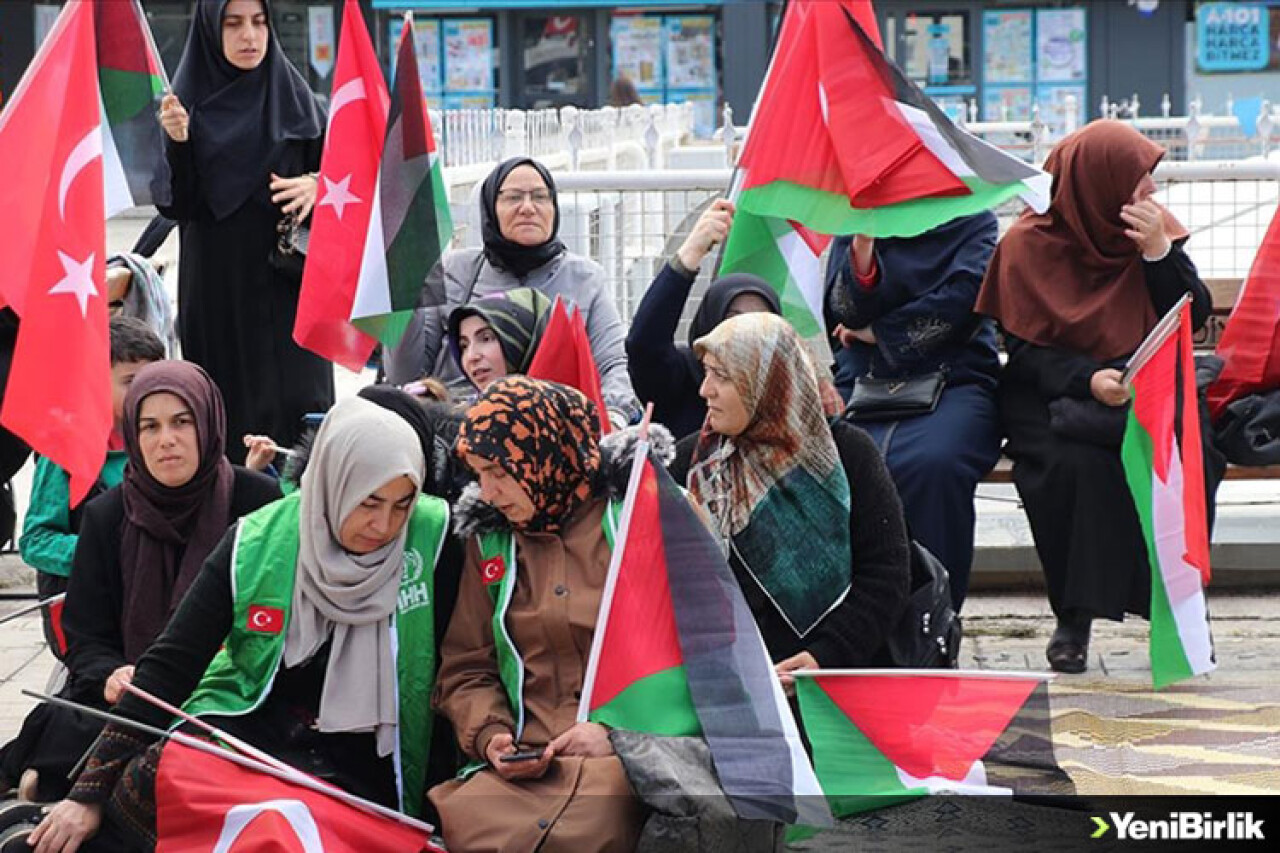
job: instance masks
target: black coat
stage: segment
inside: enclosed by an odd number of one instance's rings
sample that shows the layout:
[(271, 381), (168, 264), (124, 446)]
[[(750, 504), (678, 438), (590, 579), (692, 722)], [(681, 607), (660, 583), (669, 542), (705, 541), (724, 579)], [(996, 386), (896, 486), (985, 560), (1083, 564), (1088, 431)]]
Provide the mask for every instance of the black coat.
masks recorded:
[[(1051, 606), (1057, 615), (1078, 614), (1120, 620), (1127, 612), (1146, 617), (1150, 606), (1150, 567), (1138, 517), (1124, 474), (1117, 442), (1110, 446), (1061, 435), (1050, 428), (1050, 402), (1061, 397), (1091, 401), (1090, 380), (1095, 371), (1107, 367), (1123, 368), (1124, 359), (1104, 364), (1080, 352), (1028, 343), (1006, 333), (1005, 340), (1009, 359), (1001, 378), (1000, 405), (1002, 423), (1007, 439), (1005, 453), (1014, 461), (1013, 478), (1024, 505), (1046, 581)], [(1163, 316), (1184, 293), (1192, 293), (1192, 324), (1197, 329), (1206, 322), (1212, 299), (1189, 257), (1176, 244), (1162, 261), (1144, 263), (1147, 289), (1157, 316)], [(1211, 525), (1216, 487), (1224, 468), (1206, 455), (1206, 501)], [(1206, 445), (1211, 432), (1206, 423), (1201, 425)]]
[[(62, 620), (68, 643), (67, 662), (71, 675), (72, 697), (80, 701), (100, 704), (106, 679), (120, 666), (136, 662), (125, 659), (121, 615), (124, 609), (122, 570), (120, 559), (121, 536), (125, 520), (123, 492), (117, 485), (86, 505), (78, 541)], [(278, 482), (264, 474), (236, 467), (229, 523), (280, 497)]]
[[(849, 484), (853, 509), (850, 514), (849, 532), (852, 557), (850, 590), (842, 603), (830, 612), (803, 640), (798, 637), (734, 554), (729, 561), (763, 636), (772, 659), (776, 662), (808, 650), (824, 668), (846, 668), (890, 665), (883, 645), (906, 605), (910, 581), (910, 562), (906, 527), (898, 495), (877, 447), (861, 429), (845, 422), (836, 422), (831, 429)], [(690, 462), (698, 436), (688, 436), (677, 444), (675, 458), (668, 468), (676, 481), (687, 485)]]
[[(245, 449), (240, 439), (245, 434), (267, 434), (282, 446), (292, 446), (303, 430), (303, 415), (325, 412), (334, 402), (333, 365), (296, 344), (292, 337), (302, 278), (273, 267), (271, 259), (278, 241), (279, 208), (271, 203), (267, 182), (235, 211), (222, 219), (215, 218), (200, 190), (191, 144), (170, 143), (166, 146), (172, 177), (173, 204), (159, 207), (161, 213), (179, 222), (178, 334), (184, 358), (202, 366), (222, 391), (227, 415), (227, 455), (234, 462), (243, 462)], [(295, 140), (284, 146), (270, 169), (280, 176), (291, 177), (318, 170), (322, 140)]]

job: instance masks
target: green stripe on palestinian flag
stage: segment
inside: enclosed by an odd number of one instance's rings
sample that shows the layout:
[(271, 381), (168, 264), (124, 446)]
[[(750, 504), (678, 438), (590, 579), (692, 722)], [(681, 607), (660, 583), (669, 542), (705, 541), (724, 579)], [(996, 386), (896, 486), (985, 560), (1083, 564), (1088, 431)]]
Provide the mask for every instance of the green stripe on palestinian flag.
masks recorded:
[(1176, 308), (1176, 323), (1162, 322), (1169, 334), (1131, 376), (1133, 399), (1121, 448), (1122, 463), (1141, 524), (1151, 567), (1150, 653), (1154, 686), (1158, 688), (1216, 668), (1204, 591), (1209, 577), (1208, 540), (1199, 422), (1192, 356), (1189, 308), (1185, 301)]
[(443, 302), (443, 293), (423, 294), (424, 281), (452, 238), (452, 225), (439, 160), (416, 65), (412, 16), (408, 14), (399, 42), (386, 137), (357, 288), (350, 319), (359, 329), (391, 346), (398, 342), (415, 308)]
[(1049, 728), (1047, 676), (1034, 674), (922, 670), (823, 671), (796, 677), (797, 694), (805, 732), (813, 749), (815, 770), (834, 814), (840, 817), (935, 793), (992, 794), (1067, 792), (1073, 788), (1054, 758)]
[(164, 159), (163, 136), (155, 115), (168, 84), (148, 25), (138, 0), (114, 0), (94, 4), (100, 104), (103, 118), (104, 178), (106, 184), (108, 217), (129, 207), (169, 202), (167, 186), (155, 179), (162, 173)]
[(783, 315), (806, 341), (825, 337), (822, 320), (823, 278), (820, 257), (830, 239), (787, 220), (755, 215), (739, 207), (721, 261), (720, 275), (738, 272), (749, 272), (769, 282), (778, 293)]
[(796, 222), (823, 234), (861, 233), (876, 236), (915, 236), (955, 218), (983, 211), (1018, 195), (1041, 212), (1048, 205), (1049, 175), (955, 127), (927, 96), (882, 54), (874, 26), (869, 2), (795, 2), (788, 5), (779, 43), (757, 102), (739, 165), (743, 172), (739, 211)]

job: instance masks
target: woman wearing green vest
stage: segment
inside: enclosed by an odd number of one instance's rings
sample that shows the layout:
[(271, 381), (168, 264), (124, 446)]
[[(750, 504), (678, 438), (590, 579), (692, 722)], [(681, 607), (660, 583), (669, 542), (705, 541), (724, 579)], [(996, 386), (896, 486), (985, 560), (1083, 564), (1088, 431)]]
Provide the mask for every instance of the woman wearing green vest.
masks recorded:
[(474, 772), (433, 788), (429, 795), (440, 816), (446, 845), (451, 852), (478, 850), (535, 850), (611, 851), (633, 849), (645, 816), (602, 725), (576, 722), (579, 699), (611, 553), (607, 533), (610, 480), (601, 470), (616, 468), (614, 457), (602, 453), (596, 435), (598, 421), (594, 405), (574, 389), (521, 376), (509, 376), (491, 383), (466, 415), (456, 448), (479, 478), (479, 486), (457, 504), (458, 533), (478, 533), (467, 541), (458, 599), (443, 646), (441, 670), (433, 700), (440, 713), (450, 719)]
[[(419, 437), (402, 418), (366, 400), (352, 397), (334, 406), (321, 426), (299, 491), (243, 518), (216, 546), (168, 626), (137, 664), (133, 683), (298, 767), (356, 794), (416, 815), (422, 810), (432, 718), (428, 702), (436, 665), (433, 610), (435, 565), (447, 534), (448, 506), (441, 499), (420, 493), (424, 463)], [(108, 725), (67, 800), (57, 805), (31, 839), (57, 852), (102, 829), (99, 850), (149, 849), (155, 842), (155, 777), (162, 745), (125, 726)], [(166, 714), (128, 694), (115, 708), (122, 715), (160, 728), (172, 722)]]

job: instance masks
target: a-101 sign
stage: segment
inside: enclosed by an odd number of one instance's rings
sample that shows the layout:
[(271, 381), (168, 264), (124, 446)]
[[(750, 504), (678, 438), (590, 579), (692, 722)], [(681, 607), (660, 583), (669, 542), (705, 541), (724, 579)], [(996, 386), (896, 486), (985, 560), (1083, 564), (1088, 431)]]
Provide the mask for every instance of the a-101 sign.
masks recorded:
[(1267, 67), (1270, 52), (1269, 35), (1269, 9), (1262, 4), (1218, 2), (1202, 4), (1197, 11), (1197, 27), (1198, 65), (1202, 71), (1255, 71)]

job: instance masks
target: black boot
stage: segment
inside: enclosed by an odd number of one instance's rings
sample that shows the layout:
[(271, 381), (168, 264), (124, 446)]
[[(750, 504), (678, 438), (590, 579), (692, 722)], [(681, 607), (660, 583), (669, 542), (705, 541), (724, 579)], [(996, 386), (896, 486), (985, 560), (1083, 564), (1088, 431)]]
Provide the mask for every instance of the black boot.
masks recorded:
[(1087, 668), (1087, 659), (1091, 630), (1092, 617), (1088, 614), (1077, 611), (1069, 611), (1058, 616), (1057, 626), (1046, 649), (1046, 656), (1052, 669), (1057, 672), (1075, 674), (1084, 672)]

